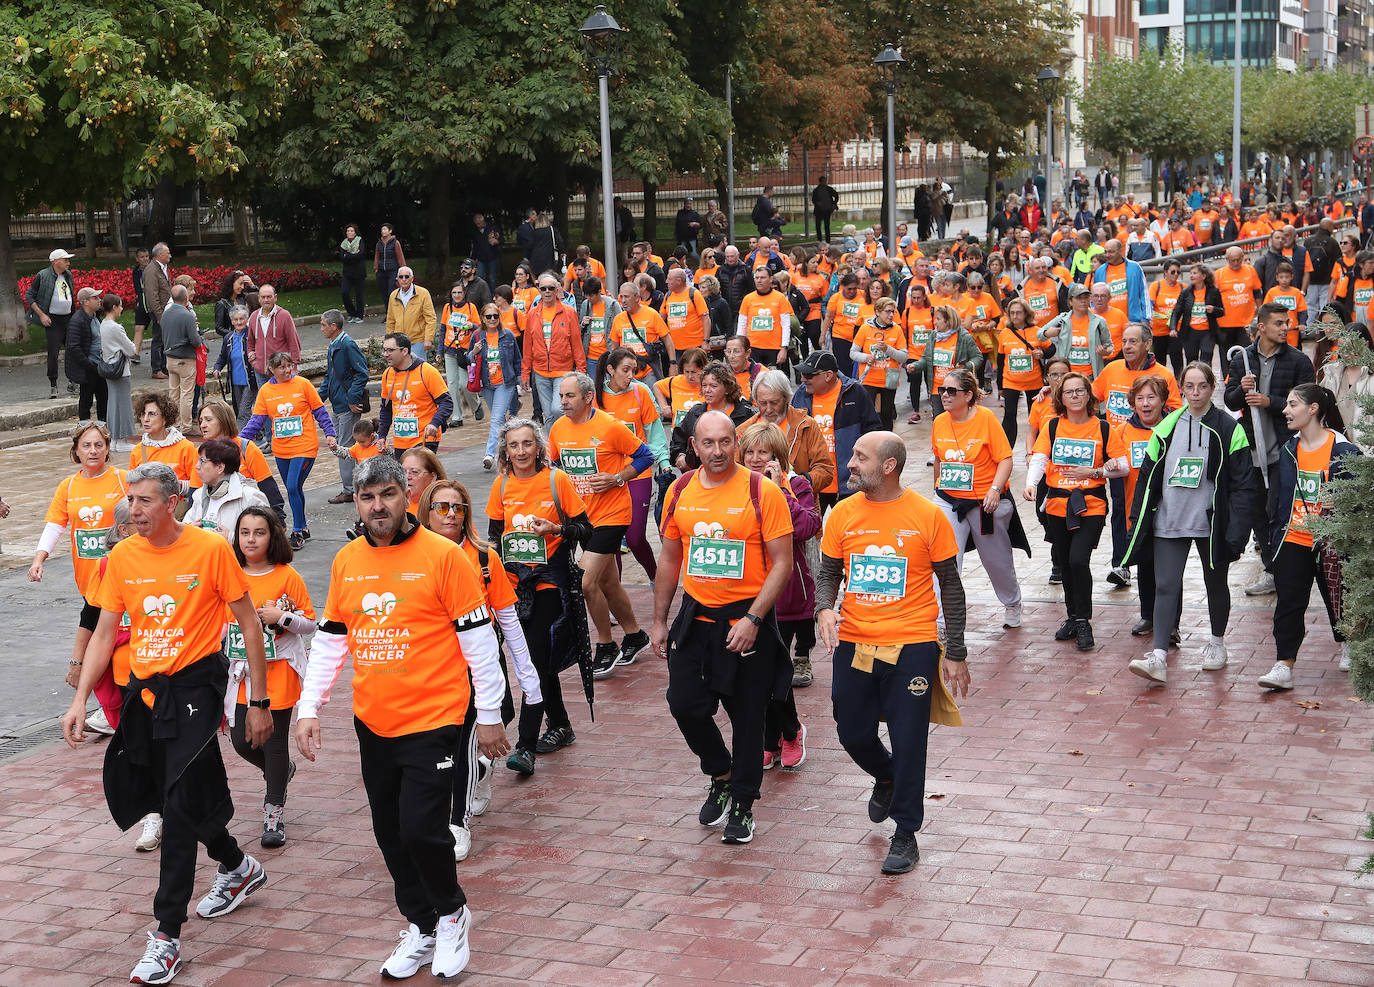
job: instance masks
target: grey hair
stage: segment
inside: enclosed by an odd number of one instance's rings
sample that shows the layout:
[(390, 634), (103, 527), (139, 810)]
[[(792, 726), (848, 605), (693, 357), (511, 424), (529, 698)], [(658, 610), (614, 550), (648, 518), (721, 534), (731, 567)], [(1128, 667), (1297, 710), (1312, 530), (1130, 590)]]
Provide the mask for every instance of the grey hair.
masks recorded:
[(182, 482), (170, 466), (161, 462), (146, 462), (128, 473), (126, 479), (130, 487), (136, 483), (150, 481), (157, 483), (163, 502), (181, 493)]
[(331, 309), (324, 312), (321, 317), (321, 321), (336, 326), (342, 327), (344, 324), (344, 318), (341, 312), (337, 309)]
[(170, 254), (170, 248), (166, 242), (157, 242), (151, 249), (150, 256), (156, 259), (162, 253)]
[(231, 320), (241, 314), (246, 320), (250, 314), (249, 310), (246, 305), (238, 304), (234, 304), (229, 310), (228, 314)]
[(498, 467), (501, 472), (509, 474), (512, 470), (507, 451), (507, 437), (513, 431), (526, 428), (531, 429), (534, 435), (538, 451), (535, 465), (536, 473), (548, 466), (547, 449), (547, 439), (541, 426), (533, 420), (526, 418), (512, 417), (506, 421), (501, 428), (498, 452)]
[(120, 528), (128, 524), (131, 517), (131, 509), (127, 497), (122, 497), (115, 502), (113, 510), (113, 524), (107, 532), (105, 540), (107, 551), (120, 541), (128, 536), (120, 534)]
[(188, 290), (186, 286), (181, 284), (174, 284), (171, 289), (170, 296), (171, 300), (180, 303), (184, 303), (188, 298)]
[(595, 392), (595, 385), (592, 377), (586, 373), (574, 371), (565, 374), (559, 378), (560, 388), (562, 382), (571, 378), (576, 382), (579, 389), (584, 397), (589, 398), (593, 396)]
[(290, 352), (286, 350), (281, 350), (274, 353), (269, 357), (268, 364), (269, 367), (276, 367), (288, 363), (294, 362)]
[(390, 484), (394, 484), (404, 490), (406, 486), (406, 479), (404, 471), (398, 459), (388, 455), (375, 455), (365, 460), (357, 466), (354, 478), (354, 486), (356, 491)]
[(760, 387), (765, 387), (783, 395), (786, 402), (790, 402), (794, 389), (790, 380), (786, 374), (776, 369), (769, 369), (760, 373), (753, 383), (753, 392), (757, 393)]

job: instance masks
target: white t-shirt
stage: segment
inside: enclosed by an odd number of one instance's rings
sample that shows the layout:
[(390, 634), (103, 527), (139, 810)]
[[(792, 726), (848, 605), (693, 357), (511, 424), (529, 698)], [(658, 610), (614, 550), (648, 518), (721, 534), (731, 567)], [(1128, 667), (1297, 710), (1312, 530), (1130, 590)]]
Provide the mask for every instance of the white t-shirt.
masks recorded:
[(73, 300), (70, 289), (65, 277), (59, 276), (56, 280), (48, 308), (48, 315), (70, 315), (74, 309)]

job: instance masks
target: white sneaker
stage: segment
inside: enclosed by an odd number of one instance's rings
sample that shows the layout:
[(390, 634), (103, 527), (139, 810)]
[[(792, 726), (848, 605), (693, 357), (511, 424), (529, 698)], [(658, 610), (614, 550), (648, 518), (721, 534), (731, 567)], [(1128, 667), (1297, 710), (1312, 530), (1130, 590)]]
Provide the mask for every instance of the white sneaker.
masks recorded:
[(1155, 683), (1162, 684), (1166, 683), (1167, 677), (1167, 667), (1165, 659), (1159, 656), (1155, 651), (1150, 651), (1141, 659), (1132, 660), (1128, 667), (1131, 672)]
[(1110, 569), (1106, 578), (1108, 583), (1118, 587), (1124, 588), (1129, 586), (1131, 579), (1129, 569), (1123, 566), (1118, 566)]
[(1261, 576), (1256, 582), (1246, 587), (1244, 591), (1246, 596), (1259, 596), (1275, 594), (1275, 583), (1272, 574), (1265, 572)]
[(383, 964), (380, 971), (383, 976), (393, 979), (404, 979), (412, 976), (426, 963), (434, 957), (436, 940), (434, 936), (422, 934), (416, 925), (410, 924), (404, 932), (400, 933), (398, 945)]
[(1005, 607), (1005, 612), (1003, 624), (1004, 628), (1015, 628), (1021, 626), (1022, 620), (1022, 604), (1019, 603)]
[(451, 823), (449, 827), (454, 839), (455, 846), (454, 851), (455, 861), (464, 861), (470, 853), (471, 845), (471, 831), (466, 827)]
[(1349, 642), (1342, 642), (1341, 647), (1341, 652), (1338, 667), (1340, 671), (1349, 672), (1351, 665), (1351, 659)]
[(484, 456), (483, 461), (483, 470), (490, 471), (493, 467), (494, 461), (492, 456)]
[(469, 962), (470, 954), (468, 939), (471, 917), (467, 907), (463, 906), (459, 911), (451, 915), (441, 917), (438, 922), (431, 970), (435, 977), (453, 977), (462, 972)]
[(1211, 671), (1223, 669), (1227, 663), (1227, 652), (1224, 644), (1214, 644), (1210, 642), (1202, 648), (1202, 669)]
[(933, 455), (927, 458), (926, 465), (929, 466), (933, 466), (935, 463), (935, 459)]
[(1276, 662), (1269, 672), (1258, 679), (1258, 684), (1263, 688), (1274, 690), (1289, 690), (1293, 688), (1293, 680), (1291, 668), (1281, 662)]
[(103, 709), (97, 709), (95, 712), (88, 716), (85, 722), (85, 728), (90, 731), (97, 734), (107, 736), (113, 735), (115, 731), (110, 725)]
[(130, 973), (130, 982), (137, 984), (162, 984), (170, 982), (180, 970), (182, 965), (179, 953), (179, 940), (170, 938), (161, 933), (148, 933), (148, 941), (142, 958)]
[(475, 786), (470, 807), (472, 814), (478, 816), (484, 814), (490, 806), (492, 799), (492, 779), (493, 773), (491, 760), (483, 756), (479, 756), (479, 778)]
[(244, 862), (237, 871), (228, 872), (217, 870), (211, 890), (197, 905), (196, 914), (202, 918), (213, 918), (232, 912), (250, 895), (265, 885), (267, 878), (264, 867), (250, 855), (245, 855)]
[(143, 818), (142, 831), (135, 844), (136, 850), (147, 852), (157, 849), (160, 845), (162, 837), (162, 827), (163, 823), (161, 815), (157, 813), (151, 813)]

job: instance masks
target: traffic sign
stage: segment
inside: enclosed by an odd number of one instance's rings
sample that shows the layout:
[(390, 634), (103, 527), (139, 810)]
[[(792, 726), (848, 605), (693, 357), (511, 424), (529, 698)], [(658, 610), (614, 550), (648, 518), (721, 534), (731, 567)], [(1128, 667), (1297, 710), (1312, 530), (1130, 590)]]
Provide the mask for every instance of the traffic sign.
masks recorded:
[(1353, 155), (1356, 160), (1361, 161), (1368, 161), (1374, 157), (1374, 137), (1368, 136), (1361, 136), (1355, 141), (1353, 149)]

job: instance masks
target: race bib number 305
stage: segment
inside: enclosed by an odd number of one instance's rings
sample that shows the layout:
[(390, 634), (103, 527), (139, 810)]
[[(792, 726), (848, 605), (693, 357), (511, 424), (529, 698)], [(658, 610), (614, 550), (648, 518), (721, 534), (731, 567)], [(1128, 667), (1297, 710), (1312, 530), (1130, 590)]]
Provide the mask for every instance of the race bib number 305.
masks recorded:
[(106, 554), (106, 538), (110, 528), (77, 530), (74, 533), (77, 558), (84, 560), (93, 560), (103, 558)]
[(745, 542), (741, 539), (693, 537), (688, 558), (687, 574), (695, 577), (737, 580), (743, 579)]
[(848, 592), (898, 601), (905, 596), (908, 560), (902, 556), (851, 553), (847, 582)]

